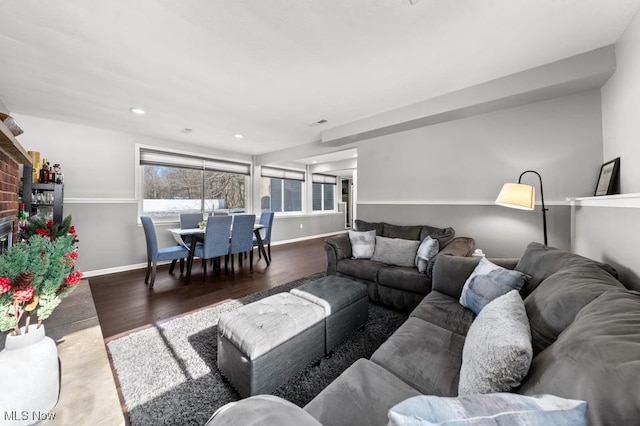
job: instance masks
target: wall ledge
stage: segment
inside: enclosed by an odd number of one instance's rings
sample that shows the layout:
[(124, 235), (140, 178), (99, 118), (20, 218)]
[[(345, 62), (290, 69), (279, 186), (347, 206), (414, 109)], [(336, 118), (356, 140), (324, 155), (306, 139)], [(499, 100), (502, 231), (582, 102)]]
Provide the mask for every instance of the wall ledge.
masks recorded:
[(581, 197), (567, 198), (568, 203), (572, 206), (581, 207), (596, 207), (619, 208), (640, 208), (640, 193), (631, 193), (627, 194), (620, 194), (604, 196)]

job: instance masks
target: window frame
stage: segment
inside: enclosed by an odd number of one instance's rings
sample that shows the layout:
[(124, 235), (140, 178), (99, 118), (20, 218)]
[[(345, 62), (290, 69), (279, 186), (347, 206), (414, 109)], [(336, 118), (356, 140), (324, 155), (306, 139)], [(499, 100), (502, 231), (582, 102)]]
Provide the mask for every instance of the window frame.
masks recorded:
[[(269, 166), (262, 166), (260, 174), (260, 186), (262, 189), (263, 183), (262, 179), (280, 179), (281, 181), (280, 193), (281, 199), (281, 211), (274, 211), (276, 216), (297, 215), (304, 214), (306, 213), (305, 204), (305, 193), (306, 171), (300, 170)], [(283, 182), (287, 180), (296, 181), (300, 181), (300, 210), (290, 211), (284, 211), (284, 196), (285, 186)], [(271, 191), (271, 184), (269, 196), (272, 198)], [(262, 198), (262, 192), (258, 195)], [(259, 207), (262, 211), (262, 206)]]
[[(244, 175), (245, 185), (245, 198), (244, 202), (246, 211), (252, 211), (252, 190), (253, 166), (252, 162), (229, 158), (221, 156), (216, 156), (142, 144), (135, 144), (135, 198), (137, 201), (137, 223), (141, 225), (140, 216), (144, 214), (143, 208), (144, 198), (144, 181), (143, 170), (145, 165), (154, 165), (180, 168), (179, 162), (164, 164), (159, 163), (155, 164), (147, 163), (144, 158), (147, 153), (153, 153), (165, 158), (187, 159), (189, 161), (197, 160), (201, 162), (202, 167), (196, 167), (194, 162), (188, 163), (192, 166), (186, 165), (182, 167), (186, 169), (201, 170), (203, 177), (202, 191), (200, 201), (200, 208), (202, 213), (206, 202), (204, 196), (205, 192), (204, 177), (205, 172), (212, 171), (232, 173)], [(179, 218), (165, 220), (157, 218), (152, 218), (153, 222), (161, 224), (166, 223), (175, 223), (179, 221)], [(230, 169), (224, 170), (225, 165), (230, 166)]]
[[(316, 214), (323, 213), (334, 213), (338, 211), (337, 204), (336, 189), (338, 180), (337, 176), (323, 174), (313, 173), (311, 179), (311, 188), (312, 192), (311, 197), (311, 212)], [(325, 189), (326, 185), (331, 185), (333, 188), (333, 205), (331, 209), (325, 209)], [(313, 201), (314, 191), (314, 184), (320, 184), (320, 191), (321, 209), (319, 210), (314, 209)]]

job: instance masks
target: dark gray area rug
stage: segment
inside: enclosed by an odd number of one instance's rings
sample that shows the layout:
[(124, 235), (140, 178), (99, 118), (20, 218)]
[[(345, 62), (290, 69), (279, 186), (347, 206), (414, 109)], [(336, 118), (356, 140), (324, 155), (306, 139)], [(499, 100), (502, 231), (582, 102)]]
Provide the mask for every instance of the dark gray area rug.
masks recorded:
[[(229, 402), (238, 400), (239, 396), (223, 378), (216, 366), (217, 352), (217, 323), (220, 315), (267, 296), (289, 290), (325, 274), (317, 274), (259, 293), (157, 324), (150, 328), (136, 332), (110, 342), (108, 348), (115, 368), (132, 425), (203, 425), (215, 410)], [(304, 406), (343, 371), (359, 358), (368, 358), (407, 318), (406, 314), (371, 304), (368, 321), (364, 330), (358, 330), (334, 350), (330, 358), (322, 358), (318, 364), (308, 367), (279, 388), (274, 394), (284, 398), (300, 406)]]

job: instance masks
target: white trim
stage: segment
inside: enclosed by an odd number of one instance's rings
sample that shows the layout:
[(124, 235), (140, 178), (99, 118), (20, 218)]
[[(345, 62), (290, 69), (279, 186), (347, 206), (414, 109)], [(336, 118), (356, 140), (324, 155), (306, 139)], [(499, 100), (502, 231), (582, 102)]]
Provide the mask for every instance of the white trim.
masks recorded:
[[(90, 278), (105, 275), (116, 273), (125, 272), (133, 270), (146, 268), (147, 264), (145, 263), (140, 263), (136, 264), (126, 265), (121, 266), (90, 271), (83, 271), (83, 278)], [(347, 232), (346, 230), (342, 231), (339, 231), (302, 237), (287, 240), (275, 241), (270, 244), (273, 246), (302, 241), (330, 236)], [(158, 265), (168, 264), (172, 261), (166, 261), (164, 262), (158, 262)]]
[(640, 193), (632, 193), (630, 194), (622, 194), (603, 196), (568, 198), (567, 200), (571, 205), (583, 207), (599, 207), (622, 208), (640, 208)]
[(138, 200), (134, 198), (66, 198), (65, 196), (64, 201), (65, 204), (137, 204)]
[[(456, 200), (448, 201), (443, 201), (439, 200), (431, 201), (392, 201), (388, 200), (366, 201), (358, 200), (356, 204), (363, 205), (466, 205), (473, 206), (471, 205), (496, 206), (495, 201), (454, 201)], [(545, 201), (546, 206), (554, 205), (563, 206), (568, 206), (570, 205), (569, 201)], [(536, 203), (537, 207), (541, 205), (540, 203)]]

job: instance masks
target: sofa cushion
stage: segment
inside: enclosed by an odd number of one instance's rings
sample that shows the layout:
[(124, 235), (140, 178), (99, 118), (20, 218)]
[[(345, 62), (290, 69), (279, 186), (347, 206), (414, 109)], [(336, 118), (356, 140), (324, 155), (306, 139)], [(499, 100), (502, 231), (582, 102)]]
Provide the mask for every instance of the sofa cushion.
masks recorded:
[(465, 337), (415, 317), (410, 317), (391, 337), (376, 350), (370, 359), (388, 370), (422, 393), (446, 396), (453, 396), (457, 395), (459, 373)]
[(414, 240), (421, 241), (420, 234), (423, 226), (417, 225), (394, 225), (386, 223), (383, 223), (383, 231), (382, 236), (389, 238), (394, 238), (410, 240)]
[(583, 401), (569, 400), (550, 395), (533, 396), (529, 397), (510, 393), (494, 393), (490, 394), (462, 396), (455, 398), (422, 395), (410, 398), (391, 408), (388, 415), (390, 426), (443, 425), (541, 425), (566, 425), (579, 426), (587, 424), (587, 404)]
[(343, 259), (337, 262), (337, 272), (347, 276), (354, 277), (363, 280), (371, 281), (375, 282), (377, 279), (379, 269), (380, 270), (387, 267), (386, 265), (375, 261), (363, 259)]
[(370, 259), (373, 255), (375, 250), (376, 236), (376, 231), (369, 231), (359, 232), (350, 230), (348, 233), (351, 244), (352, 259)]
[(388, 410), (398, 403), (406, 399), (421, 394), (416, 390), (382, 367), (366, 359), (359, 359), (353, 364), (303, 408), (323, 425), (377, 425), (386, 424)]
[(424, 274), (420, 274), (415, 267), (387, 266), (379, 270), (377, 280), (378, 280), (378, 284), (387, 287), (417, 293), (425, 295), (431, 291), (431, 281), (429, 277)]
[(594, 264), (577, 264), (564, 268), (553, 274), (540, 283), (536, 289), (524, 300), (531, 327), (534, 354), (538, 353), (555, 341), (560, 333), (569, 326), (581, 309), (605, 291), (617, 288), (624, 291), (624, 286), (612, 276)]
[(440, 228), (424, 225), (420, 232), (419, 239), (422, 240), (427, 236), (438, 240), (439, 242), (440, 249), (444, 248), (447, 245), (454, 239), (455, 235), (455, 230), (450, 227), (444, 228)]
[(575, 254), (559, 249), (533, 242), (528, 245), (523, 255), (514, 269), (530, 276), (527, 284), (521, 292), (524, 298), (529, 294), (545, 279), (554, 273), (567, 266), (589, 264), (594, 265), (604, 270), (616, 278), (618, 277), (616, 270), (609, 265)]
[(383, 236), (383, 230), (384, 224), (381, 222), (368, 222), (357, 218), (354, 222), (354, 230), (360, 232), (365, 231), (376, 230), (376, 235)]
[(459, 304), (458, 300), (437, 291), (431, 291), (410, 314), (411, 317), (416, 317), (466, 337), (468, 330), (476, 316), (474, 313)]
[(227, 404), (217, 410), (208, 421), (205, 426), (228, 425), (258, 426), (267, 424), (276, 425), (283, 425), (288, 424), (304, 426), (323, 426), (309, 414), (301, 408), (290, 402), (278, 397), (270, 395), (258, 395)]
[(396, 238), (389, 238), (377, 236), (375, 238), (375, 249), (371, 258), (372, 260), (390, 265), (393, 265), (407, 267), (415, 267), (415, 260), (420, 241), (408, 240)]
[(588, 414), (591, 425), (620, 425), (637, 424), (640, 417), (640, 328), (640, 295), (612, 289), (601, 295), (582, 309), (568, 328), (562, 332), (556, 341), (534, 358), (530, 371), (518, 392), (527, 395), (547, 393), (566, 398), (585, 400), (588, 404)]
[(495, 264), (483, 257), (467, 279), (463, 287), (460, 298), (460, 304), (473, 311), (477, 316), (483, 308), (483, 307), (496, 298), (505, 294), (512, 290), (520, 290), (526, 282), (528, 276), (520, 272), (507, 269)]
[(485, 306), (472, 324), (466, 337), (463, 351), (458, 392), (460, 396), (480, 393), (507, 392), (518, 386), (529, 370), (532, 358), (531, 335), (524, 304), (517, 290), (513, 290), (508, 293), (494, 300)]
[(419, 273), (425, 273), (430, 259), (434, 258), (438, 254), (439, 250), (439, 244), (438, 240), (434, 239), (427, 235), (421, 242), (418, 248), (415, 258), (415, 265)]

